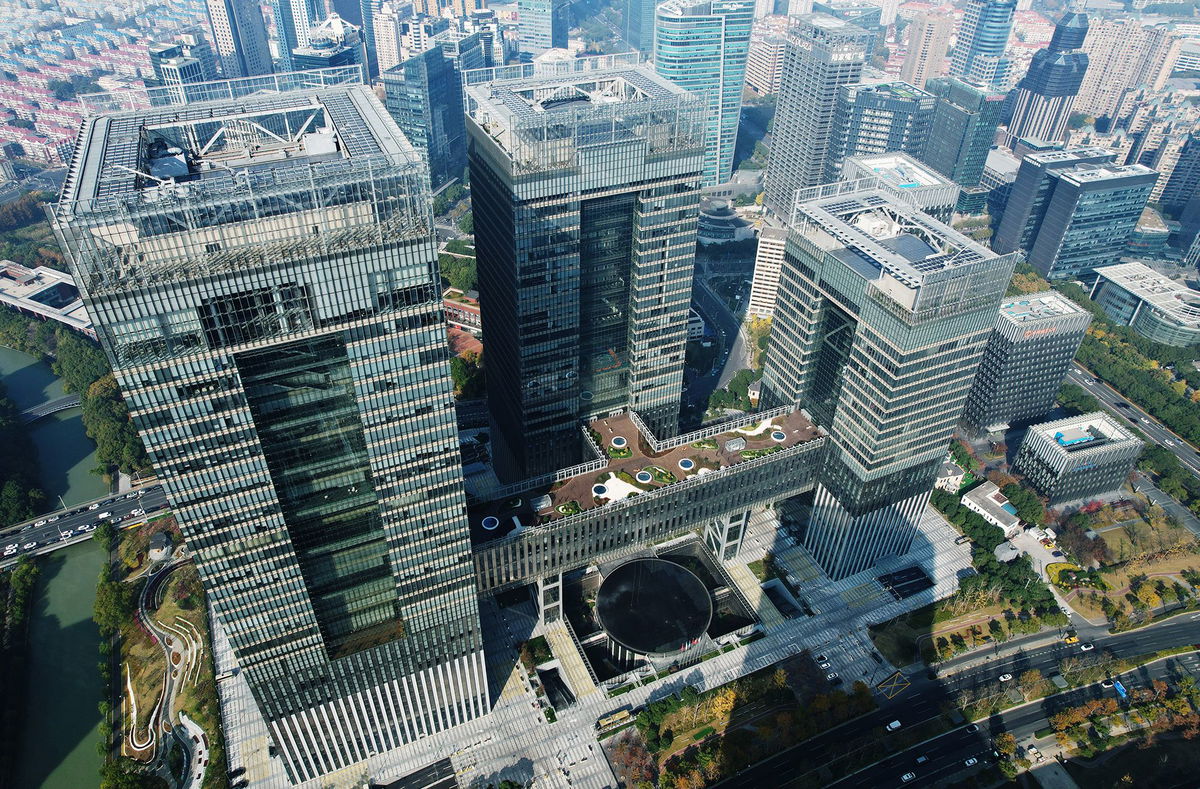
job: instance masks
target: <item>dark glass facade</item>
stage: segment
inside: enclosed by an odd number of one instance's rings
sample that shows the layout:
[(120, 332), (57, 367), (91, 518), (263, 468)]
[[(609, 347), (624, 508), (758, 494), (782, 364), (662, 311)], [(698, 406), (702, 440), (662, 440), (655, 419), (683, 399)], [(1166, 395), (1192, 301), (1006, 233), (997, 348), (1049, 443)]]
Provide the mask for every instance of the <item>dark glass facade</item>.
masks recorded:
[(466, 164), (466, 135), (464, 118), (461, 75), (452, 58), (447, 56), (442, 47), (435, 47), (383, 72), (381, 76), (385, 92), (385, 103), (389, 113), (412, 144), (426, 155), (433, 187), (437, 189), (452, 179), (461, 177)]

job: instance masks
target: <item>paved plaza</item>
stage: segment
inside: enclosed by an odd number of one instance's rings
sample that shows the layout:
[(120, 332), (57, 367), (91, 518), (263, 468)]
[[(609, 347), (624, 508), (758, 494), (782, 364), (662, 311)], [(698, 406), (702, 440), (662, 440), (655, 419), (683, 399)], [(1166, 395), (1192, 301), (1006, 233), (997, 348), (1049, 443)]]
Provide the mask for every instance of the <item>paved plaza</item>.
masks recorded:
[[(926, 509), (912, 553), (883, 560), (875, 569), (833, 583), (822, 574), (806, 551), (780, 527), (772, 509), (753, 514), (739, 560), (724, 566), (763, 623), (765, 637), (610, 699), (595, 686), (563, 626), (543, 630), (531, 601), (501, 608), (492, 597), (480, 601), (493, 710), (490, 715), (389, 751), (309, 783), (304, 787), (359, 786), (366, 782), (389, 783), (449, 757), (461, 787), (482, 787), (507, 779), (532, 783), (535, 787), (597, 789), (615, 786), (617, 782), (594, 735), (595, 720), (613, 710), (662, 698), (692, 684), (698, 690), (708, 690), (806, 650), (824, 654), (848, 685), (859, 679), (873, 685), (896, 669), (874, 659), (866, 628), (955, 592), (960, 577), (970, 566), (969, 546), (955, 544), (956, 531), (931, 509)], [(267, 731), (244, 679), (238, 675), (228, 641), (214, 616), (214, 644), (230, 768), (245, 766), (251, 785), (282, 789), (291, 788), (279, 759), (270, 755)], [(539, 633), (548, 636), (561, 674), (578, 701), (558, 714), (557, 722), (548, 722), (517, 658), (516, 645)], [(770, 550), (778, 570), (793, 581), (814, 615), (786, 618), (762, 591), (746, 563), (763, 557)], [(898, 601), (875, 580), (877, 575), (918, 564), (934, 583), (933, 587)]]

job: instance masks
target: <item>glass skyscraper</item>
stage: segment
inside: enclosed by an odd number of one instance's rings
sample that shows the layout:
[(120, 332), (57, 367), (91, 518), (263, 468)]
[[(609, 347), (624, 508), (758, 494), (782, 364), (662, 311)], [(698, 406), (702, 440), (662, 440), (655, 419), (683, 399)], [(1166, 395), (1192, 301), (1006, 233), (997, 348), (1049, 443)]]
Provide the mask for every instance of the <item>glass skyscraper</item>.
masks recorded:
[(427, 157), (433, 188), (438, 188), (453, 178), (461, 177), (466, 164), (466, 139), (461, 78), (454, 60), (439, 46), (414, 56), (381, 73), (387, 109), (405, 136)]
[(1027, 73), (1017, 85), (1013, 107), (1013, 114), (1008, 126), (1008, 147), (1015, 148), (1020, 139), (1051, 143), (1061, 142), (1066, 135), (1069, 117), (1089, 63), (1088, 54), (1082, 49), (1088, 30), (1088, 16), (1084, 13), (1068, 12), (1056, 25), (1052, 39), (1047, 47), (1035, 53)]
[(969, 84), (955, 78), (927, 79), (926, 90), (938, 98), (924, 151), (917, 157), (962, 186), (965, 192), (960, 197), (960, 210), (971, 214), (982, 210), (984, 194), (979, 188), (987, 157), (1003, 114), (1005, 94)]
[(922, 151), (929, 135), (936, 99), (930, 94), (904, 82), (847, 84), (840, 88), (831, 141), (828, 151), (824, 182), (840, 180), (844, 159), (861, 155), (901, 152), (917, 155)]
[(448, 365), (427, 172), (419, 157), (366, 86), (321, 85), (325, 72), (277, 76), (268, 92), (260, 79), (212, 89), (226, 99), (185, 105), (100, 113), (85, 120), (54, 219), (55, 228), (128, 406), (170, 500), (213, 606), (269, 728), (274, 748), (292, 781), (310, 780), (489, 711), (489, 704)]
[(569, 0), (518, 0), (518, 41), (520, 57), (525, 62), (550, 49), (566, 47), (568, 42), (569, 12), (570, 5)]
[(687, 319), (691, 296), (700, 182), (704, 149), (704, 106), (700, 99), (656, 75), (647, 66), (621, 65), (622, 59), (578, 59), (557, 70), (522, 67), (470, 73), (473, 84), (467, 86), (469, 153), (484, 334), (487, 339), (486, 377), (493, 425), (493, 458), (503, 479), (551, 473), (581, 460), (580, 419), (634, 409), (658, 436), (676, 435), (678, 428)]
[(706, 105), (706, 146), (703, 185), (710, 186), (730, 180), (741, 107), (741, 100), (754, 11), (753, 0), (668, 0), (657, 6), (655, 28), (654, 65), (659, 75), (703, 98)]
[(1018, 255), (998, 255), (886, 192), (838, 183), (799, 192), (792, 212), (762, 384), (762, 405), (799, 404), (829, 433), (830, 448), (821, 471), (803, 543), (832, 578), (839, 579), (867, 569), (881, 557), (908, 551), (938, 468), (961, 412)]
[(951, 62), (950, 75), (970, 82), (997, 88), (1005, 88), (1012, 64), (1006, 53), (1016, 7), (1016, 0), (967, 0), (959, 28)]

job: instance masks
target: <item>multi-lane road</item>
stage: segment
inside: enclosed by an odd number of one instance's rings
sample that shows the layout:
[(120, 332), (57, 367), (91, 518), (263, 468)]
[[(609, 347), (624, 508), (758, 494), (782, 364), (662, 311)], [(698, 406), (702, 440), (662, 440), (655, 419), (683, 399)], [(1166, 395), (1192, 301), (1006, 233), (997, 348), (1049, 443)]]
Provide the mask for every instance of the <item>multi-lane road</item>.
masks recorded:
[(1068, 381), (1082, 387), (1099, 401), (1105, 409), (1116, 415), (1143, 433), (1152, 441), (1171, 451), (1185, 467), (1200, 477), (1200, 456), (1196, 449), (1129, 400), (1075, 363), (1068, 373)]
[[(784, 786), (819, 767), (844, 744), (866, 737), (877, 737), (879, 750), (866, 758), (879, 757), (876, 763), (833, 784), (842, 787), (926, 786), (951, 779), (956, 772), (970, 769), (964, 763), (973, 757), (983, 763), (991, 754), (987, 738), (1008, 730), (1020, 739), (1045, 726), (1045, 716), (1077, 699), (1092, 697), (1104, 690), (1098, 685), (1077, 689), (981, 722), (977, 731), (967, 731), (965, 724), (935, 739), (889, 755), (888, 741), (899, 738), (885, 731), (888, 723), (899, 719), (902, 730), (910, 730), (941, 717), (943, 706), (964, 688), (973, 688), (977, 693), (1002, 692), (1023, 672), (1035, 668), (1047, 677), (1058, 671), (1062, 658), (1106, 655), (1130, 657), (1169, 648), (1200, 643), (1200, 614), (1185, 614), (1149, 627), (1117, 635), (1109, 635), (1103, 628), (1083, 625), (1078, 629), (1084, 644), (1091, 644), (1095, 649), (1060, 642), (1040, 645), (1014, 655), (987, 660), (988, 653), (976, 652), (944, 666), (942, 676), (932, 677), (920, 673), (908, 677), (911, 684), (891, 700), (878, 695), (879, 710), (772, 757), (719, 784), (726, 789), (751, 789), (763, 786)], [(1181, 666), (1200, 675), (1199, 661), (1194, 655), (1176, 658), (1169, 667), (1160, 663), (1125, 673), (1134, 684), (1146, 682)], [(907, 771), (916, 775), (907, 782), (900, 780)], [(1001, 683), (1000, 675), (1013, 674), (1014, 679)], [(917, 765), (919, 756), (928, 758)]]
[(31, 553), (44, 553), (66, 544), (86, 538), (101, 520), (108, 520), (121, 526), (133, 525), (143, 518), (169, 506), (162, 486), (154, 485), (121, 494), (116, 494), (71, 508), (42, 515), (32, 521), (7, 528), (0, 532), (0, 565), (16, 560), (20, 555)]

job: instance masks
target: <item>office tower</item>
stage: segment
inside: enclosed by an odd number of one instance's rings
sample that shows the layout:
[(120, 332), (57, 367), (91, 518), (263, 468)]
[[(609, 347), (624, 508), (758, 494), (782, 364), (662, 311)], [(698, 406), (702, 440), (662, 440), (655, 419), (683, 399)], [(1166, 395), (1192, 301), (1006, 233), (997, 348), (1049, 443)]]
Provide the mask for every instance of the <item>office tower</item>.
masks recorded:
[(493, 456), (503, 480), (552, 472), (580, 461), (579, 420), (629, 407), (659, 436), (675, 435), (678, 430), (686, 326), (691, 293), (705, 127), (703, 101), (640, 65), (593, 69), (605, 59), (578, 59), (558, 75), (541, 75), (531, 65), (466, 88), (470, 166), (484, 332), (488, 342), (487, 384), (491, 411)]
[(1087, 14), (1069, 12), (1058, 21), (1049, 46), (1035, 53), (1027, 73), (1016, 86), (1012, 117), (1008, 125), (1008, 147), (1013, 148), (1018, 140), (1027, 139), (1057, 143), (1064, 139), (1075, 98), (1088, 67), (1088, 55), (1081, 49), (1088, 31)]
[(1166, 212), (1179, 217), (1190, 198), (1200, 189), (1200, 133), (1194, 133), (1186, 136), (1180, 149), (1173, 170), (1162, 186), (1161, 203)]
[(1014, 467), (1052, 505), (1089, 499), (1121, 488), (1142, 452), (1144, 444), (1116, 419), (1102, 411), (1030, 426), (1014, 460)]
[(309, 44), (293, 49), (291, 63), (296, 70), (307, 70), (350, 65), (365, 65), (364, 47), (359, 28), (342, 20), (336, 13), (330, 16), (312, 27), (309, 32)]
[(774, 313), (780, 272), (787, 235), (787, 228), (768, 225), (764, 225), (759, 234), (751, 287), (747, 310), (749, 315), (769, 319)]
[(1143, 164), (1127, 165), (1082, 165), (1050, 172), (1051, 191), (1045, 212), (1027, 257), (1030, 264), (1048, 279), (1068, 279), (1088, 275), (1096, 268), (1111, 265), (1118, 261), (1154, 187), (1158, 174)]
[(372, 25), (373, 29), (372, 39), (375, 51), (376, 63), (381, 75), (399, 64), (405, 59), (401, 46), (404, 20), (408, 17), (401, 11), (402, 7), (399, 3), (384, 2), (374, 16)]
[(1011, 63), (1005, 52), (1012, 29), (1015, 0), (967, 0), (959, 29), (951, 63), (950, 75), (971, 83), (994, 88), (1003, 88), (1008, 77)]
[[(440, 48), (451, 61), (459, 75), (466, 72), (487, 67), (487, 57), (484, 50), (483, 36), (480, 31), (466, 32), (451, 28), (436, 34), (433, 38), (433, 47)], [(463, 153), (465, 157), (465, 131), (463, 141)], [(461, 100), (461, 88), (459, 94)]]
[(466, 164), (467, 143), (463, 110), (463, 98), (460, 73), (441, 47), (434, 47), (382, 73), (387, 109), (408, 140), (427, 157), (433, 189), (439, 188), (451, 179), (461, 177)]
[(182, 103), (199, 98), (203, 89), (190, 89), (186, 86), (208, 82), (217, 79), (215, 58), (207, 41), (197, 35), (178, 36), (176, 42), (150, 44), (149, 55), (155, 83), (166, 90), (157, 92), (154, 99), (156, 103)]
[(866, 46), (869, 34), (853, 25), (827, 15), (811, 14), (797, 17), (788, 33), (766, 182), (766, 206), (780, 217), (790, 216), (794, 193), (799, 188), (818, 185), (823, 181), (840, 87), (859, 82), (868, 53)]
[(934, 96), (903, 82), (845, 84), (840, 89), (824, 176), (825, 183), (840, 180), (843, 160), (847, 157), (893, 152), (920, 153), (925, 146), (930, 131), (936, 100)]
[(922, 11), (916, 14), (908, 29), (908, 39), (907, 50), (900, 74), (902, 80), (923, 89), (927, 79), (940, 76), (944, 70), (944, 63), (953, 29), (952, 17), (946, 14), (928, 11)]
[(518, 29), (520, 56), (522, 61), (528, 61), (549, 49), (558, 48), (566, 48), (568, 41), (569, 11), (570, 5), (569, 0), (518, 0)]
[(813, 0), (811, 12), (825, 14), (854, 25), (870, 34), (866, 47), (868, 63), (872, 60), (877, 47), (883, 40), (886, 30), (881, 24), (882, 9), (879, 5), (862, 0)]
[(991, 432), (1001, 432), (1010, 425), (1043, 417), (1054, 408), (1056, 397), (1091, 321), (1091, 315), (1070, 300), (1052, 291), (1021, 295), (1001, 304), (995, 324), (977, 371), (963, 414), (964, 424)]
[[(336, 0), (331, 3), (330, 11), (358, 28), (363, 47), (363, 62), (365, 74), (368, 80), (378, 76), (380, 70), (377, 53), (378, 45), (375, 38), (376, 22), (377, 15), (381, 12), (385, 0), (360, 0), (353, 15), (346, 15), (338, 12)], [(352, 3), (345, 3), (352, 6)]]
[(1162, 90), (1175, 67), (1183, 39), (1163, 28), (1143, 26), (1137, 19), (1098, 20), (1091, 24), (1082, 50), (1089, 56), (1089, 68), (1083, 79), (1075, 102), (1074, 111), (1115, 120), (1125, 93), (1143, 84), (1152, 90)]
[(873, 179), (875, 187), (881, 189), (913, 206), (923, 213), (944, 222), (950, 222), (956, 209), (960, 192), (960, 186), (904, 152), (892, 152), (849, 157), (843, 161), (840, 181), (852, 181), (862, 179)]
[(925, 148), (918, 158), (963, 187), (959, 205), (959, 212), (972, 214), (982, 212), (987, 192), (981, 185), (984, 168), (1003, 114), (1005, 94), (969, 84), (953, 77), (928, 79), (925, 90), (937, 97), (933, 120)]
[(1114, 152), (1098, 147), (1077, 147), (1028, 155), (1022, 159), (1007, 204), (992, 241), (992, 247), (1002, 253), (1019, 250), (1027, 252), (1032, 248), (1038, 229), (1045, 215), (1054, 186), (1053, 171), (1085, 164), (1106, 165), (1114, 162)]
[(733, 157), (740, 115), (743, 86), (753, 18), (752, 0), (667, 0), (657, 6), (654, 57), (654, 68), (660, 76), (702, 97), (706, 105), (706, 150), (702, 187), (728, 182), (732, 174)]
[(286, 88), (321, 84), (324, 74), (278, 76), (271, 92), (253, 92), (263, 81), (229, 88), (238, 99), (95, 115), (86, 119), (53, 221), (130, 412), (163, 484), (216, 614), (270, 731), (270, 746), (294, 782), (306, 781), (488, 712), (489, 706), (448, 363), (427, 174), (420, 159), (367, 87)]
[(780, 86), (783, 56), (786, 45), (786, 18), (773, 16), (766, 19), (757, 20), (753, 25), (746, 67), (746, 85), (761, 95), (777, 93)]
[(624, 0), (624, 29), (623, 33), (626, 43), (635, 50), (649, 54), (653, 52), (655, 43), (655, 10), (656, 4), (654, 0)]
[[(1186, 133), (1171, 134), (1162, 140), (1158, 147), (1148, 158), (1147, 165), (1158, 173), (1159, 177), (1149, 199), (1153, 203), (1159, 203), (1166, 189), (1178, 166), (1184, 158), (1187, 145), (1191, 135)], [(1185, 162), (1185, 169), (1189, 166)]]
[(791, 220), (762, 382), (762, 406), (798, 403), (830, 434), (830, 448), (821, 471), (803, 543), (831, 577), (837, 580), (866, 569), (882, 556), (907, 552), (965, 400), (1018, 255), (997, 255), (897, 198), (877, 189), (863, 190), (841, 182), (800, 192)]
[(271, 0), (276, 37), (280, 59), (289, 71), (294, 69), (291, 59), (294, 49), (308, 47), (310, 30), (326, 16), (324, 0)]
[(271, 73), (273, 69), (265, 24), (259, 4), (254, 0), (207, 0), (208, 15), (223, 75), (228, 78), (246, 77)]

